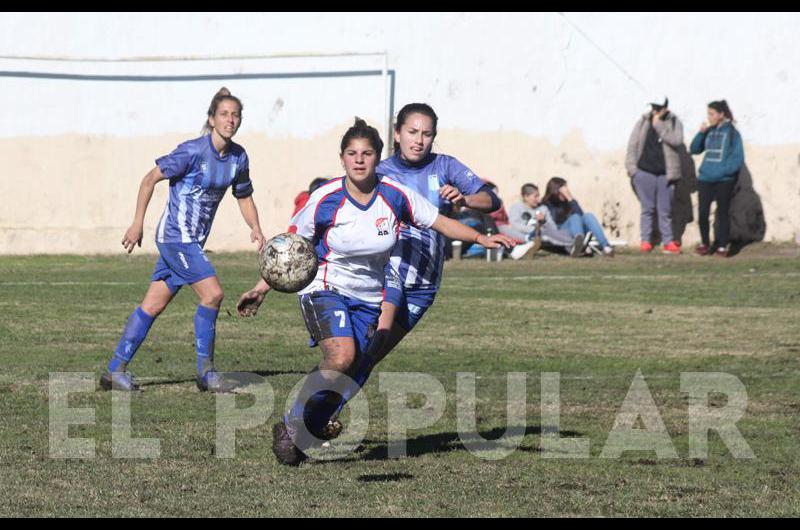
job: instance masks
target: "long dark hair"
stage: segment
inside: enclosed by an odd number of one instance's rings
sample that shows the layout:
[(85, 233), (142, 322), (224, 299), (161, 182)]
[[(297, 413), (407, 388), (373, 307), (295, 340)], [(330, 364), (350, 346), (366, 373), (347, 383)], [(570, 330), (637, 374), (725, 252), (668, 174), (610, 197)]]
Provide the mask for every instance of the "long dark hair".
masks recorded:
[(726, 100), (721, 100), (712, 101), (708, 105), (708, 107), (713, 109), (718, 112), (722, 114), (733, 123), (736, 123), (732, 112)]
[(545, 194), (542, 200), (543, 203), (559, 204), (564, 202), (559, 196), (559, 191), (561, 187), (567, 184), (566, 180), (560, 177), (553, 177), (548, 182), (545, 189)]
[(207, 119), (213, 117), (216, 113), (218, 107), (221, 102), (227, 100), (235, 102), (239, 108), (240, 118), (243, 111), (243, 105), (239, 98), (236, 97), (231, 94), (230, 90), (223, 86), (214, 96), (212, 99), (207, 112), (207, 117), (202, 130), (203, 135), (212, 131)]
[(383, 148), (383, 142), (378, 131), (373, 127), (369, 126), (363, 119), (356, 117), (353, 126), (349, 128), (342, 138), (340, 148), (340, 154), (343, 154), (345, 150), (351, 141), (358, 138), (367, 139), (372, 147), (376, 152), (379, 158)]
[[(399, 133), (402, 127), (405, 123), (409, 115), (417, 113), (427, 116), (432, 120), (433, 126), (433, 131), (434, 139), (437, 133), (438, 121), (438, 117), (430, 105), (423, 103), (410, 103), (401, 108), (397, 116), (394, 127), (394, 130)], [(393, 144), (395, 152), (399, 151), (400, 147), (398, 142), (394, 142)]]

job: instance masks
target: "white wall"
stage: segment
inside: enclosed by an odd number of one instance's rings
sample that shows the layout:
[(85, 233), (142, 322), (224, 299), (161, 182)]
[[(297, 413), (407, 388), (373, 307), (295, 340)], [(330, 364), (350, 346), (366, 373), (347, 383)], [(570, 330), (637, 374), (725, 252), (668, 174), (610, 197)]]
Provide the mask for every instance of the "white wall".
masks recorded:
[[(751, 155), (763, 171), (754, 174), (757, 189), (763, 194), (772, 238), (791, 239), (798, 224), (797, 211), (800, 123), (794, 110), (800, 87), (799, 15), (783, 13), (744, 14), (565, 13), (457, 14), (413, 13), (49, 14), (5, 13), (0, 20), (0, 56), (140, 57), (145, 56), (221, 56), (313, 52), (386, 51), (397, 76), (395, 110), (408, 101), (429, 101), (439, 113), (441, 134), (438, 143), (500, 183), (506, 200), (514, 200), (515, 186), (525, 180), (545, 181), (559, 166), (519, 157), (519, 150), (542, 141), (553, 147), (542, 156), (566, 156), (597, 168), (599, 186), (620, 186), (620, 194), (631, 191), (607, 161), (620, 159), (632, 125), (653, 94), (666, 94), (687, 128), (687, 144), (711, 99), (728, 98)], [(210, 97), (224, 83), (245, 101), (245, 119), (240, 135), (272, 143), (278, 154), (263, 161), (262, 174), (273, 180), (291, 172), (298, 181), (281, 191), (274, 219), (277, 224), (290, 211), (292, 194), (316, 174), (293, 174), (300, 157), (325, 157), (329, 173), (337, 173), (335, 138), (357, 114), (385, 128), (385, 84), (380, 77), (329, 79), (289, 79), (161, 82), (48, 80), (0, 77), (0, 89), (10, 107), (0, 115), (0, 150), (13, 159), (25, 145), (24, 178), (46, 185), (55, 179), (92, 194), (102, 179), (119, 179), (122, 171), (115, 159), (132, 166), (120, 184), (133, 191), (154, 158), (173, 147), (175, 141), (197, 135)], [(100, 63), (0, 59), (0, 70), (103, 75), (183, 75), (381, 69), (381, 57), (343, 58)], [(31, 239), (10, 233), (33, 222), (17, 208), (0, 213), (0, 253), (25, 252)], [(72, 149), (47, 150), (64, 138), (96, 139), (110, 151), (92, 159)], [(20, 193), (20, 186), (7, 174), (0, 189), (5, 198)], [(283, 142), (304, 141), (304, 151), (280, 157)], [(123, 221), (86, 220), (82, 229), (90, 231), (93, 221), (113, 232)], [(467, 134), (481, 137), (468, 151), (452, 140)], [(145, 139), (155, 150), (133, 161), (129, 157)], [(131, 198), (122, 193), (117, 207), (132, 215)], [(97, 241), (86, 249), (108, 252), (117, 247)], [(56, 231), (64, 221), (56, 214), (47, 227)], [(635, 207), (622, 213), (637, 224)], [(61, 157), (57, 162), (28, 159), (51, 156)], [(519, 140), (504, 146), (509, 133)], [(575, 167), (565, 163), (562, 174)], [(271, 181), (264, 189), (278, 190)], [(247, 149), (261, 149), (259, 141)]]

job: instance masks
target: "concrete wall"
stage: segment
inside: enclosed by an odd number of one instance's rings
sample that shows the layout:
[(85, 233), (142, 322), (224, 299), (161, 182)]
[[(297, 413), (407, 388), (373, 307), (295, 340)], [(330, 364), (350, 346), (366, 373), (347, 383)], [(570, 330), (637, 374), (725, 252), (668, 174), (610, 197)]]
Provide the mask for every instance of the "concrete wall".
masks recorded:
[[(520, 184), (531, 181), (542, 184), (553, 174), (567, 178), (584, 207), (617, 219), (618, 237), (638, 243), (638, 206), (623, 169), (624, 148), (631, 128), (653, 94), (666, 94), (687, 128), (687, 143), (704, 117), (706, 102), (724, 97), (731, 103), (746, 144), (746, 156), (767, 214), (767, 240), (795, 240), (800, 228), (800, 121), (793, 115), (800, 86), (800, 38), (796, 33), (800, 14), (390, 14), (4, 14), (0, 21), (0, 89), (7, 107), (0, 115), (0, 154), (7, 170), (0, 180), (0, 254), (75, 252), (119, 252), (121, 236), (132, 218), (139, 181), (157, 158), (185, 139), (198, 135), (210, 97), (223, 83), (244, 100), (245, 118), (237, 140), (248, 149), (262, 222), (267, 234), (285, 230), (294, 195), (317, 175), (338, 175), (337, 142), (356, 114), (385, 129), (387, 122), (386, 80), (381, 75), (307, 78), (241, 78), (253, 74), (381, 71), (385, 64), (380, 56), (180, 61), (85, 62), (7, 58), (11, 56), (128, 57), (161, 56), (232, 56), (308, 52), (387, 51), (389, 68), (396, 73), (395, 108), (412, 101), (429, 101), (441, 117), (436, 149), (457, 156), (478, 174), (497, 183), (507, 204), (515, 200)], [(207, 247), (218, 251), (249, 249), (248, 232), (231, 197), (224, 199)], [(153, 228), (165, 204), (166, 185), (159, 185), (148, 213), (143, 251), (154, 251)], [(696, 225), (689, 225), (685, 238), (690, 243), (697, 239)], [(43, 78), (30, 73), (61, 74)]]

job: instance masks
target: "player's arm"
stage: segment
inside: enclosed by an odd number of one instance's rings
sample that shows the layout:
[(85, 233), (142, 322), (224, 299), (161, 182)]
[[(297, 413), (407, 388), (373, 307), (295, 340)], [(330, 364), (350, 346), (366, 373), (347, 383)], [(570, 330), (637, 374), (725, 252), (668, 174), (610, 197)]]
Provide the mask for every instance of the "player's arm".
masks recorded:
[(143, 235), (143, 227), (146, 211), (150, 201), (156, 184), (160, 181), (166, 178), (159, 167), (156, 166), (148, 172), (142, 180), (139, 189), (137, 198), (136, 209), (133, 222), (127, 230), (121, 244), (130, 254), (138, 243), (140, 248)]
[[(316, 207), (319, 197), (312, 196), (306, 204), (290, 221), (290, 231), (312, 241), (315, 233), (315, 217)], [(247, 317), (256, 315), (259, 307), (263, 302), (267, 294), (271, 289), (264, 279), (261, 277), (254, 287), (241, 295), (237, 304), (237, 312), (242, 316)]]
[(465, 195), (457, 187), (448, 184), (441, 187), (439, 191), (440, 197), (451, 202), (456, 206), (464, 206), (485, 213), (491, 213), (499, 209), (501, 203), (498, 197), (487, 187), (473, 194)]
[(252, 194), (246, 197), (237, 199), (240, 210), (243, 218), (251, 230), (251, 241), (259, 243), (258, 244), (257, 250), (260, 251), (264, 243), (264, 236), (260, 224), (257, 208), (253, 199)]
[(502, 203), (501, 202), (494, 192), (488, 189), (484, 189), (474, 194), (465, 196), (465, 202), (467, 207), (484, 213), (491, 213), (499, 209)]
[(239, 315), (244, 317), (255, 316), (266, 295), (270, 291), (270, 287), (262, 277), (252, 289), (242, 294), (237, 304), (237, 311)]
[(455, 158), (448, 158), (448, 175), (445, 185), (441, 187), (439, 193), (442, 198), (450, 201), (456, 206), (464, 206), (485, 213), (491, 213), (499, 209), (502, 203), (490, 186), (486, 185), (476, 174)]
[(497, 234), (492, 236), (487, 236), (460, 222), (438, 214), (431, 228), (451, 239), (477, 243), (487, 248), (498, 248), (502, 246), (510, 248), (516, 245), (513, 239), (501, 234)]

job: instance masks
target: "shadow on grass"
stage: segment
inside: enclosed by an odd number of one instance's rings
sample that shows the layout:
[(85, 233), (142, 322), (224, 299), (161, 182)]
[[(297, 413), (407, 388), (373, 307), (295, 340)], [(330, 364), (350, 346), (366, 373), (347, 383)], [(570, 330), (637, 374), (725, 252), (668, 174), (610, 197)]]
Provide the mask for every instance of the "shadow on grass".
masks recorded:
[(394, 472), (396, 473), (380, 474), (369, 474), (361, 475), (356, 479), (360, 482), (368, 483), (383, 482), (396, 482), (404, 480), (413, 479), (413, 475), (406, 473)]
[[(406, 457), (418, 457), (426, 454), (443, 453), (468, 450), (461, 438), (457, 432), (446, 432), (419, 436), (406, 440)], [(366, 439), (356, 451), (357, 456), (327, 461), (318, 461), (318, 463), (351, 462), (389, 459), (389, 443), (384, 441)], [(507, 427), (497, 427), (490, 430), (478, 433), (479, 439), (473, 432), (471, 437), (466, 440), (470, 451), (490, 450), (495, 448), (494, 441), (502, 437), (506, 433)], [(516, 436), (541, 435), (543, 431), (540, 426), (528, 426), (523, 429), (519, 426), (507, 428), (510, 436)], [(531, 453), (538, 453), (542, 451), (539, 447), (527, 447), (519, 446), (516, 451)], [(559, 437), (580, 437), (581, 433), (573, 431), (559, 431)], [(546, 433), (552, 432), (549, 428), (545, 428)]]
[[(220, 372), (226, 380), (234, 383), (238, 386), (246, 386), (263, 382), (262, 378), (284, 375), (306, 375), (307, 372), (291, 370), (283, 371), (269, 371), (259, 370), (261, 371), (241, 372)], [(190, 378), (172, 379), (142, 382), (140, 383), (140, 387), (152, 387), (173, 385), (177, 384), (196, 383), (196, 377)]]

